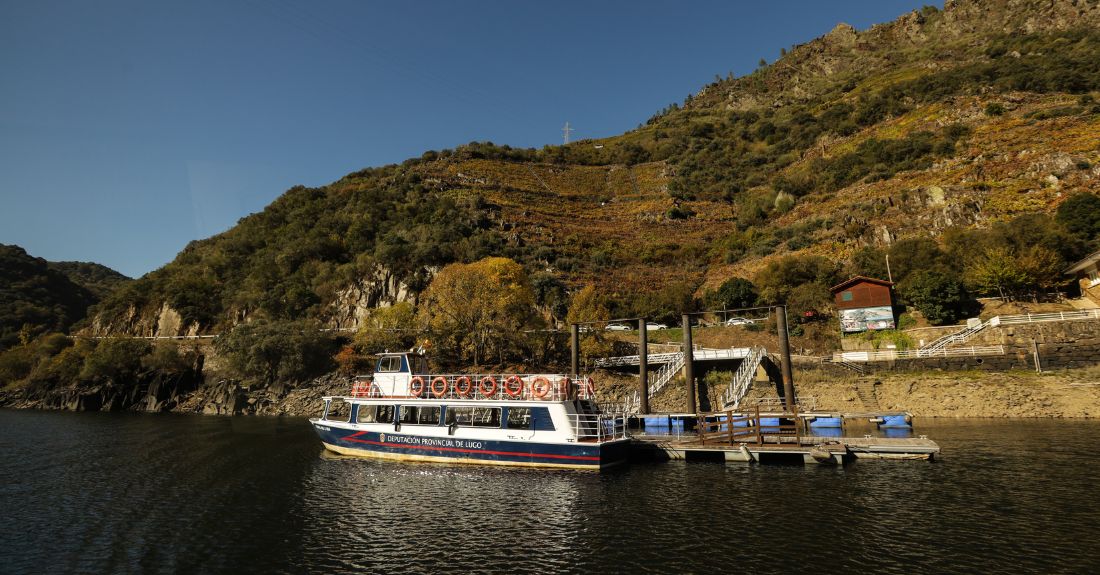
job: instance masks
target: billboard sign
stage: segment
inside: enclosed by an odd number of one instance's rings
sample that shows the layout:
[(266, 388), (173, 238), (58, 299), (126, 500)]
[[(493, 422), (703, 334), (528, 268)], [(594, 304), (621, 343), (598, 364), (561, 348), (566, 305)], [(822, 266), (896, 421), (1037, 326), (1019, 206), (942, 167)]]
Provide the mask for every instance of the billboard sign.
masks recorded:
[(870, 330), (895, 329), (895, 322), (892, 308), (888, 306), (863, 308), (839, 310), (841, 328), (843, 333), (850, 333)]

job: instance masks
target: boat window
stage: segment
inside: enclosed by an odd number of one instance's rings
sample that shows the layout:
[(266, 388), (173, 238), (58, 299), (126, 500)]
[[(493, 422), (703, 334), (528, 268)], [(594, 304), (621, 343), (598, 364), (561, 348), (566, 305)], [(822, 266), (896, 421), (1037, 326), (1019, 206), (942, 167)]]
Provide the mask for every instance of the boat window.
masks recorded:
[(394, 406), (390, 405), (378, 405), (377, 410), (376, 421), (380, 423), (392, 423), (394, 416)]
[(536, 407), (531, 409), (532, 428), (537, 431), (541, 430), (552, 431), (556, 429), (551, 417), (548, 409), (544, 407)]
[(438, 425), (440, 420), (441, 407), (437, 406), (421, 406), (418, 410), (417, 424), (426, 425)]
[(428, 369), (427, 362), (425, 358), (421, 356), (412, 356), (413, 373), (425, 374), (428, 373)]
[(348, 403), (341, 401), (333, 401), (330, 406), (326, 419), (330, 421), (350, 421), (350, 406)]
[(508, 411), (507, 424), (507, 429), (530, 429), (531, 419), (531, 408), (509, 407)]
[(402, 363), (400, 356), (387, 356), (379, 358), (377, 365), (376, 372), (388, 373), (399, 372), (401, 371)]
[(456, 424), (462, 427), (491, 427), (500, 428), (501, 408), (473, 407), (449, 407), (446, 411), (446, 425)]
[(372, 423), (376, 421), (377, 410), (377, 406), (371, 405), (359, 405), (357, 412), (356, 421), (359, 423)]
[(400, 422), (404, 424), (413, 424), (417, 423), (417, 416), (418, 408), (414, 406), (408, 406), (402, 405), (400, 413)]

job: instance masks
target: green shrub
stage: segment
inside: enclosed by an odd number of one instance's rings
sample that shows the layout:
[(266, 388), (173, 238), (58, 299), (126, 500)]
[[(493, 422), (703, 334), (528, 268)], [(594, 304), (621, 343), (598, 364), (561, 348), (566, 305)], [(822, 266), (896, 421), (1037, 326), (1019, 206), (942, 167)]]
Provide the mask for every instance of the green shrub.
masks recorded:
[(231, 374), (246, 381), (267, 384), (277, 382), (293, 382), (304, 381), (334, 368), (333, 357), (338, 347), (337, 339), (328, 332), (322, 332), (320, 324), (310, 321), (268, 322), (263, 320), (239, 325), (217, 339), (215, 345), (218, 352), (224, 358)]
[(86, 356), (80, 375), (81, 379), (110, 379), (117, 382), (124, 381), (134, 377), (142, 371), (142, 361), (144, 356), (151, 351), (152, 346), (148, 341), (134, 338), (119, 337), (108, 339), (100, 340), (93, 350)]

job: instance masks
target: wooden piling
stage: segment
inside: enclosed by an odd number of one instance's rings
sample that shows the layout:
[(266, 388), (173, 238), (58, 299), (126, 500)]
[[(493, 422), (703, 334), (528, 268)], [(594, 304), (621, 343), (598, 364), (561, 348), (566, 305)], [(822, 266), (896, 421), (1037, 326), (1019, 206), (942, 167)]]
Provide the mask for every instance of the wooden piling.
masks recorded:
[(783, 382), (784, 396), (784, 403), (787, 410), (791, 411), (795, 403), (795, 392), (791, 367), (791, 356), (788, 332), (786, 308), (783, 304), (775, 307), (777, 331), (778, 332), (781, 361), (781, 374)]
[(648, 379), (648, 338), (645, 318), (638, 319), (639, 339), (639, 389), (638, 391), (640, 400), (639, 405), (639, 414), (649, 414)]
[(696, 413), (696, 394), (693, 369), (693, 352), (692, 335), (689, 314), (683, 314), (682, 319), (684, 366), (683, 371), (685, 379), (685, 385), (687, 393), (687, 413)]

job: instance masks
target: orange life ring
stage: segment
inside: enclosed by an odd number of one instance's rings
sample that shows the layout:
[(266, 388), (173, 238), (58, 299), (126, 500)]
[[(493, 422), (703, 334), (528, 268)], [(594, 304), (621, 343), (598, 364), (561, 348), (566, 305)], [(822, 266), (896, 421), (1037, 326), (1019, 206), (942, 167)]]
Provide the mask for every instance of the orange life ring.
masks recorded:
[(433, 395), (438, 398), (443, 396), (446, 394), (448, 385), (447, 379), (443, 376), (437, 376), (432, 380), (430, 388)]
[(473, 384), (468, 376), (459, 376), (454, 383), (454, 391), (461, 397), (469, 397), (473, 388)]
[(425, 383), (422, 377), (416, 376), (410, 380), (409, 389), (411, 395), (418, 398), (422, 395), (425, 389)]
[(478, 390), (481, 394), (483, 396), (487, 398), (491, 397), (496, 394), (498, 387), (496, 380), (490, 376), (485, 376), (479, 381)]
[(531, 392), (534, 397), (540, 399), (545, 398), (551, 389), (552, 386), (547, 378), (541, 376), (534, 379), (531, 384)]
[(515, 398), (519, 397), (522, 393), (524, 387), (522, 379), (516, 375), (512, 375), (506, 379), (503, 386), (505, 391), (510, 397)]
[(571, 389), (572, 382), (568, 376), (567, 376), (559, 380), (560, 394), (562, 398), (570, 399)]

